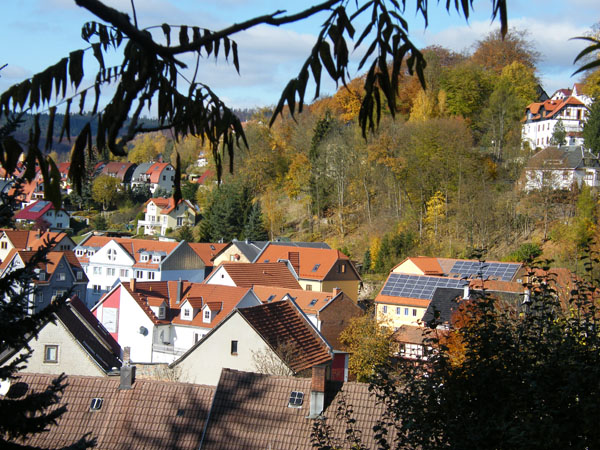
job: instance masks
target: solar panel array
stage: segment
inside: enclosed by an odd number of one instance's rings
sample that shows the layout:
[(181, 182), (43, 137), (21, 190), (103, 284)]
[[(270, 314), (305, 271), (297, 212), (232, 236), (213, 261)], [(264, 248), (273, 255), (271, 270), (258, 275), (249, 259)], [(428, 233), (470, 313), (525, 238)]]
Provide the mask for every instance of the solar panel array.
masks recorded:
[(463, 277), (472, 278), (478, 275), (481, 270), (483, 278), (494, 277), (504, 281), (511, 281), (521, 264), (509, 263), (481, 263), (477, 261), (456, 261), (450, 272), (461, 274)]
[(391, 273), (381, 293), (383, 295), (402, 297), (425, 299), (432, 299), (435, 289), (439, 287), (444, 287), (462, 289), (467, 282), (461, 279), (440, 277), (436, 277), (412, 275), (399, 274)]
[(30, 209), (30, 212), (40, 212), (43, 208), (47, 206), (48, 202), (46, 201), (38, 201), (37, 203), (33, 205)]

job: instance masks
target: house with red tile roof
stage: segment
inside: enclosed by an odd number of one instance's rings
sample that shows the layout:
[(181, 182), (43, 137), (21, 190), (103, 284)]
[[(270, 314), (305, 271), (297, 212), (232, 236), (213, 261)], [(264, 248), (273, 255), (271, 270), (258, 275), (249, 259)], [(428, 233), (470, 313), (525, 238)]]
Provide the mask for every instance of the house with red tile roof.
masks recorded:
[(132, 188), (145, 186), (149, 187), (151, 193), (153, 193), (160, 188), (163, 192), (170, 193), (172, 190), (175, 174), (175, 169), (170, 163), (154, 162), (147, 163), (143, 163), (138, 165), (133, 172), (131, 180)]
[(355, 301), (357, 302), (359, 286), (361, 282), (361, 278), (353, 264), (348, 257), (338, 250), (321, 248), (289, 246), (282, 243), (278, 245), (268, 245), (255, 261), (261, 263), (284, 261), (292, 268), (298, 281), (304, 290), (311, 291), (331, 291), (335, 288), (339, 288)]
[(488, 292), (509, 297), (517, 298), (523, 295), (522, 265), (518, 263), (491, 261), (480, 262), (475, 260), (464, 260), (449, 258), (421, 257), (408, 257), (392, 269), (382, 289), (375, 298), (376, 314), (377, 320), (386, 325), (397, 329), (405, 325), (422, 326), (424, 317), (430, 306), (438, 297), (444, 297), (444, 289), (449, 288), (463, 293), (464, 298), (469, 299), (469, 289), (482, 290), (481, 279), (485, 280), (485, 287)]
[[(31, 337), (27, 342), (33, 352), (22, 372), (27, 373), (41, 373), (59, 375), (63, 373), (70, 375), (106, 376), (114, 369), (121, 368), (121, 349), (118, 344), (76, 295), (64, 303), (53, 316), (54, 322), (49, 320), (41, 326), (36, 337)], [(22, 349), (11, 349), (0, 355), (0, 365), (8, 363), (24, 353)]]
[(54, 206), (50, 201), (42, 200), (38, 200), (18, 212), (14, 216), (16, 223), (38, 225), (43, 222), (49, 229), (58, 230), (63, 230), (70, 227), (70, 214), (64, 209), (55, 210)]
[(352, 318), (361, 316), (365, 313), (355, 302), (340, 289), (335, 289), (331, 292), (307, 291), (300, 289), (291, 289), (269, 286), (254, 286), (253, 291), (263, 303), (293, 299), (294, 301), (335, 350), (344, 350), (339, 340), (339, 335), (349, 324)]
[(206, 267), (212, 270), (212, 266), (214, 266), (214, 257), (224, 248), (229, 244), (225, 243), (193, 243), (188, 243), (193, 250), (202, 258)]
[(4, 261), (11, 249), (22, 250), (29, 250), (33, 251), (37, 250), (51, 240), (55, 242), (48, 250), (64, 251), (71, 250), (76, 246), (74, 242), (65, 232), (53, 232), (49, 231), (41, 232), (38, 230), (28, 230), (0, 229), (0, 262)]
[(159, 241), (144, 239), (119, 238), (101, 235), (90, 235), (76, 246), (74, 250), (76, 255), (89, 278), (88, 289), (88, 306), (92, 307), (101, 297), (120, 281), (128, 281), (132, 279), (139, 281), (158, 281), (177, 280), (181, 279), (196, 282), (204, 280), (208, 270), (200, 256), (191, 248), (187, 242)]
[(261, 303), (251, 289), (217, 285), (208, 285), (183, 281), (137, 282), (134, 278), (128, 282), (122, 282), (109, 291), (91, 311), (123, 348), (129, 347), (132, 361), (141, 363), (172, 362), (180, 356), (220, 323), (233, 309), (259, 305)]
[(143, 226), (145, 235), (166, 235), (168, 230), (175, 230), (183, 226), (194, 226), (196, 223), (196, 219), (199, 212), (197, 207), (187, 200), (180, 200), (176, 206), (173, 198), (158, 197), (149, 199), (145, 205), (145, 216), (144, 220), (139, 220), (137, 226), (137, 232)]
[(583, 93), (581, 84), (576, 83), (572, 90), (562, 89), (555, 92), (551, 98), (542, 102), (535, 102), (527, 106), (522, 127), (522, 140), (533, 149), (538, 148), (542, 149), (554, 144), (552, 138), (556, 124), (561, 121), (567, 133), (566, 145), (583, 145), (582, 131), (587, 118), (592, 99)]
[[(68, 292), (79, 297), (85, 303), (88, 280), (83, 269), (72, 251), (51, 251), (46, 254), (47, 262), (39, 264), (36, 270), (38, 279), (31, 280), (32, 291), (29, 298), (30, 312), (35, 313), (48, 306), (53, 299)], [(0, 277), (12, 271), (24, 267), (37, 251), (29, 251), (12, 249), (0, 265)]]
[[(215, 389), (214, 386), (207, 386), (130, 378), (126, 376), (126, 371), (122, 369), (122, 376), (99, 377), (79, 376), (74, 375), (67, 377), (66, 386), (57, 405), (67, 410), (47, 432), (31, 435), (25, 444), (34, 448), (63, 448), (76, 442), (86, 433), (97, 440), (96, 448), (106, 450), (163, 450), (167, 449), (188, 450), (198, 450)], [(28, 392), (43, 392), (56, 376), (43, 374), (22, 374), (14, 384), (16, 389), (25, 387)]]
[(249, 288), (258, 285), (274, 286), (291, 289), (302, 289), (291, 269), (289, 265), (284, 262), (264, 262), (262, 263), (222, 263), (208, 276), (204, 282), (206, 284), (217, 284), (231, 286), (245, 287)]
[(332, 348), (298, 306), (291, 300), (268, 303), (252, 307), (234, 310), (201, 340), (169, 366), (181, 371), (180, 381), (213, 385), (218, 383), (222, 368), (227, 368), (265, 373), (298, 374), (309, 371), (315, 366), (332, 364), (334, 353)]
[(137, 165), (133, 163), (127, 162), (114, 161), (110, 161), (103, 166), (99, 174), (110, 176), (116, 178), (120, 181), (123, 186), (128, 185), (131, 183), (132, 176)]

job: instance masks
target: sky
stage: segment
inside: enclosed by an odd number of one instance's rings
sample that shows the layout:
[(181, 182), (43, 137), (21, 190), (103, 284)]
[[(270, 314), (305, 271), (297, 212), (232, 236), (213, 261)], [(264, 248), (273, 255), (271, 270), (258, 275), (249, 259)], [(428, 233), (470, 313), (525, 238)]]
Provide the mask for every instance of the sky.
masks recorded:
[[(312, 19), (282, 27), (260, 26), (233, 36), (238, 45), (240, 61), (240, 74), (223, 58), (202, 59), (196, 79), (208, 85), (231, 107), (246, 108), (275, 105), (288, 80), (295, 77), (313, 46), (321, 24), (326, 16), (322, 14)], [(55, 63), (71, 51), (88, 46), (80, 37), (82, 24), (95, 18), (91, 13), (75, 5), (74, 0), (3, 0), (0, 18), (1, 65), (8, 64), (0, 73), (0, 92)], [(558, 89), (571, 87), (579, 79), (571, 75), (575, 70), (573, 60), (586, 43), (571, 38), (584, 35), (600, 20), (600, 3), (596, 0), (508, 0), (509, 26), (526, 31), (534, 47), (541, 53), (537, 74), (549, 95)], [(197, 26), (214, 30), (261, 15), (285, 9), (290, 15), (314, 4), (319, 0), (135, 0), (139, 28), (163, 24)], [(416, 0), (408, 0), (404, 17), (409, 22), (409, 37), (418, 46), (439, 45), (455, 51), (471, 51), (475, 43), (500, 25), (491, 21), (492, 1), (474, 0), (472, 14), (467, 21), (455, 11), (447, 12), (444, 7), (446, 2), (429, 1), (429, 22), (426, 29), (423, 19), (414, 12)], [(131, 0), (104, 0), (106, 4), (131, 14)], [(91, 85), (95, 68), (90, 52), (83, 85)], [(335, 93), (335, 84), (324, 81), (322, 93)], [(360, 49), (350, 56), (356, 62), (361, 55)], [(183, 60), (191, 66), (195, 66), (195, 60), (190, 57)], [(361, 75), (354, 71), (351, 76)]]

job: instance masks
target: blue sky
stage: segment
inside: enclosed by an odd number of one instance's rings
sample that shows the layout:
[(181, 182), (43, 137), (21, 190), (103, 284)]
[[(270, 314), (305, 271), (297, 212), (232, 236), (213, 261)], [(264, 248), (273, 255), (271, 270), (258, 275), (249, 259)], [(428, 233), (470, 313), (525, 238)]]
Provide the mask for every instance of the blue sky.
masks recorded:
[[(233, 107), (249, 107), (275, 104), (288, 80), (296, 75), (313, 44), (325, 15), (314, 19), (280, 28), (261, 26), (233, 37), (239, 45), (241, 75), (237, 74), (232, 66), (224, 61), (204, 60), (200, 67), (198, 79), (209, 85)], [(0, 65), (8, 64), (7, 68), (0, 72), (0, 91), (56, 62), (73, 50), (87, 47), (79, 35), (83, 22), (94, 19), (90, 13), (76, 6), (73, 0), (17, 0), (3, 2), (0, 20), (0, 40), (3, 44)], [(538, 75), (549, 94), (562, 87), (569, 87), (578, 79), (570, 77), (574, 70), (573, 59), (585, 44), (568, 39), (588, 32), (596, 21), (600, 20), (600, 3), (595, 0), (544, 1), (540, 0), (516, 1), (508, 0), (509, 25), (527, 31), (534, 45), (542, 55)], [(289, 13), (297, 12), (317, 1), (232, 0), (136, 0), (136, 6), (139, 24), (143, 27), (162, 23), (195, 25), (216, 30), (236, 22), (281, 9), (287, 9)], [(425, 29), (423, 19), (415, 14), (413, 0), (408, 0), (405, 16), (409, 23), (410, 38), (419, 46), (437, 44), (459, 51), (471, 49), (474, 43), (499, 25), (491, 22), (491, 1), (475, 0), (473, 13), (468, 22), (455, 11), (449, 13), (435, 1), (430, 1), (429, 27)], [(131, 0), (105, 0), (106, 4), (131, 13)], [(334, 93), (335, 86), (330, 82), (324, 85), (324, 92)]]

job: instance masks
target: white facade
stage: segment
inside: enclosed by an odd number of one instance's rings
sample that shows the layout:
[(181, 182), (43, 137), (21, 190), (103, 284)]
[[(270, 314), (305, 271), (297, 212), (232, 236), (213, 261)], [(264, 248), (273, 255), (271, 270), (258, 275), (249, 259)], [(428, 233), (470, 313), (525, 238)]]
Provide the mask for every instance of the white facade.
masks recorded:
[[(255, 354), (270, 355), (274, 358), (279, 358), (270, 348), (260, 336), (246, 321), (241, 315), (236, 312), (230, 316), (227, 320), (220, 324), (218, 328), (182, 359), (174, 364), (180, 371), (180, 381), (200, 384), (217, 385), (219, 380), (222, 368), (227, 368), (245, 371), (256, 371)], [(232, 352), (234, 345), (236, 351)]]
[(206, 284), (219, 285), (232, 286), (236, 286), (233, 280), (226, 270), (224, 266), (219, 266), (205, 281)]

